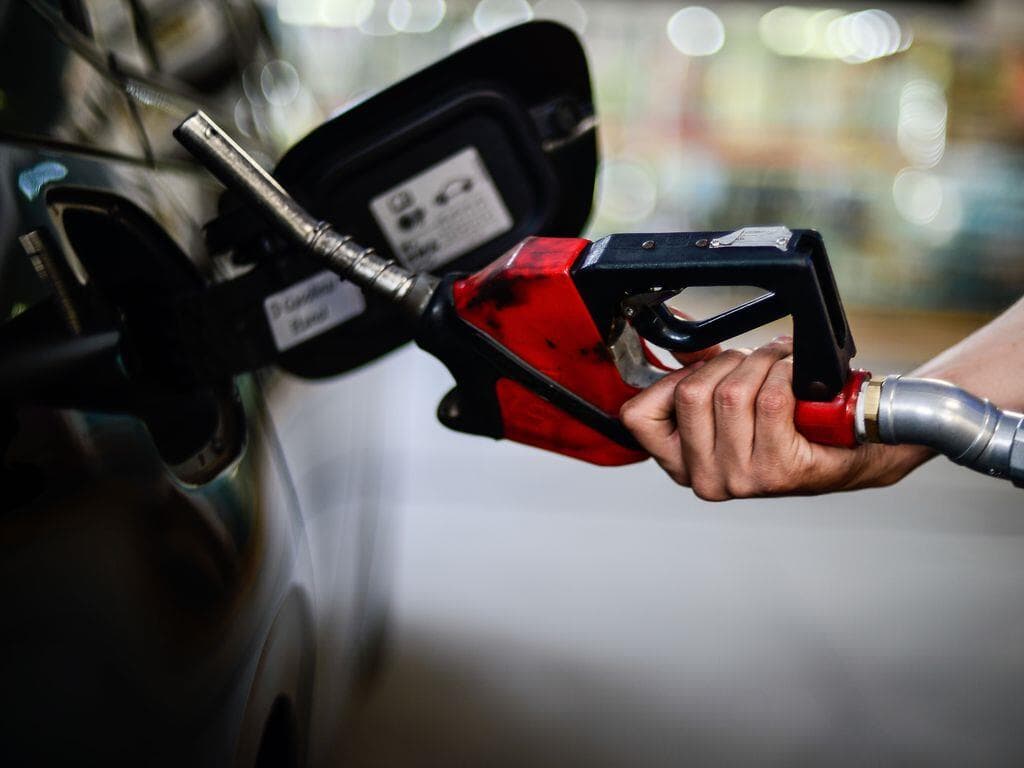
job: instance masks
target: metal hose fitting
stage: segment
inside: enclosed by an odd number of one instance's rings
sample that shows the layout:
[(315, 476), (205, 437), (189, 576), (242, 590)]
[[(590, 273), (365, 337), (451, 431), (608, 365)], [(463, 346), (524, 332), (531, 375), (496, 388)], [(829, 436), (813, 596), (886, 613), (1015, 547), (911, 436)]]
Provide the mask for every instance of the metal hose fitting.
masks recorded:
[(861, 394), (856, 421), (860, 441), (890, 444), (916, 444), (929, 447), (945, 455), (955, 462), (991, 476), (1009, 478), (1017, 487), (1024, 487), (1024, 414), (1001, 410), (986, 399), (977, 397), (947, 382), (895, 375), (866, 382)]
[(402, 307), (415, 316), (422, 313), (438, 282), (431, 276), (411, 272), (392, 260), (382, 257), (371, 248), (363, 248), (325, 222), (315, 219), (287, 193), (270, 174), (261, 167), (203, 112), (197, 111), (174, 130), (175, 138), (226, 186), (239, 194), (286, 239), (342, 277), (350, 280), (364, 290)]

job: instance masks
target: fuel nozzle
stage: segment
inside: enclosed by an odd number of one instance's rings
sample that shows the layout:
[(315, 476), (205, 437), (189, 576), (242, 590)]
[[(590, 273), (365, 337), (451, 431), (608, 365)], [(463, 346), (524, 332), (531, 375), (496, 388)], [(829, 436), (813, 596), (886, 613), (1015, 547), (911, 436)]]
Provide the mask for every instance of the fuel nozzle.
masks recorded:
[[(865, 371), (850, 371), (849, 362), (855, 351), (819, 234), (776, 228), (748, 228), (709, 240), (698, 233), (662, 234), (657, 241), (637, 234), (612, 236), (594, 244), (576, 239), (540, 238), (526, 240), (489, 268), (460, 280), (412, 272), (310, 215), (263, 169), (202, 112), (196, 112), (175, 129), (175, 137), (225, 185), (236, 192), (292, 245), (367, 292), (403, 309), (417, 323), (417, 343), (446, 363), (455, 377), (460, 398), (448, 398), (442, 408), (446, 423), (468, 432), (505, 437), (599, 463), (628, 463), (645, 457), (616, 416), (623, 401), (637, 392), (633, 380), (625, 377), (600, 330), (611, 326), (626, 285), (659, 307), (666, 293), (683, 285), (755, 284), (771, 289), (771, 294), (703, 321), (689, 323), (641, 302), (628, 305), (641, 336), (679, 350), (701, 349), (787, 312), (793, 316), (795, 343), (794, 390), (798, 397), (794, 418), (797, 429), (813, 442), (852, 448), (863, 442), (923, 444), (950, 457), (953, 461), (1024, 486), (1024, 414), (1005, 411), (946, 382), (895, 376), (875, 380)], [(506, 293), (521, 274), (529, 274), (531, 287), (508, 307), (485, 298)], [(550, 328), (537, 320), (554, 314), (560, 338), (556, 344)], [(507, 330), (511, 327), (541, 329), (543, 338)], [(653, 313), (646, 324), (636, 318), (642, 309)], [(586, 314), (574, 313), (569, 307), (586, 308)], [(487, 307), (502, 316), (487, 317)]]
[(328, 223), (312, 216), (290, 196), (270, 174), (261, 167), (201, 110), (189, 117), (174, 130), (175, 138), (227, 187), (235, 191), (293, 245), (364, 290), (406, 310), (413, 317), (419, 317), (439, 282), (433, 276), (410, 272), (396, 262), (354, 242), (351, 237), (338, 232)]

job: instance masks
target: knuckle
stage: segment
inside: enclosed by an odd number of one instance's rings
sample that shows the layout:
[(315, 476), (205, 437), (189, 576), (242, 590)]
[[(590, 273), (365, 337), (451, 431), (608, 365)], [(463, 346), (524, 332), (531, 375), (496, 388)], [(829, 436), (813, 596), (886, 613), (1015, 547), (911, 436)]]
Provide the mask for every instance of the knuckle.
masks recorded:
[(699, 480), (695, 479), (692, 483), (692, 489), (697, 497), (705, 501), (715, 502), (727, 500), (729, 496), (721, 485), (717, 481)]
[(640, 425), (643, 419), (641, 410), (637, 403), (632, 400), (627, 400), (621, 407), (619, 413), (620, 420), (627, 429), (634, 432)]
[(750, 402), (752, 395), (748, 387), (741, 382), (726, 380), (719, 384), (714, 393), (714, 404), (722, 409), (731, 410), (742, 408)]
[(748, 479), (731, 479), (726, 481), (724, 489), (728, 498), (749, 498), (758, 495), (759, 488)]
[(790, 355), (775, 362), (771, 368), (771, 375), (778, 379), (782, 379), (791, 382), (793, 377), (793, 359)]
[(789, 388), (781, 385), (769, 384), (762, 388), (757, 397), (756, 403), (758, 410), (768, 416), (778, 417), (788, 415), (793, 409), (793, 398)]
[(701, 406), (705, 404), (709, 397), (708, 387), (690, 379), (684, 379), (676, 385), (674, 392), (674, 398), (677, 406), (684, 408), (693, 408)]
[(792, 350), (792, 341), (784, 337), (780, 337), (757, 349), (758, 353), (762, 356), (776, 359), (787, 354), (790, 354)]
[(719, 355), (720, 358), (737, 363), (741, 362), (749, 356), (750, 351), (735, 349), (727, 349)]

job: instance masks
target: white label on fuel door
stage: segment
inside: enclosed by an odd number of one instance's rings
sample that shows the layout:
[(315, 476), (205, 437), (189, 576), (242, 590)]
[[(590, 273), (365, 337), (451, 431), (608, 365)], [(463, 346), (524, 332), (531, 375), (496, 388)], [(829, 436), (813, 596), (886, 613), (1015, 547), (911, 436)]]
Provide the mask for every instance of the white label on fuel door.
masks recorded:
[(264, 308), (277, 350), (284, 351), (320, 334), (362, 313), (366, 307), (365, 300), (359, 288), (347, 281), (342, 281), (335, 273), (325, 270), (267, 297), (264, 301)]
[(476, 148), (467, 147), (371, 200), (370, 210), (396, 256), (408, 266), (419, 271), (433, 269), (510, 230), (513, 225), (513, 220)]

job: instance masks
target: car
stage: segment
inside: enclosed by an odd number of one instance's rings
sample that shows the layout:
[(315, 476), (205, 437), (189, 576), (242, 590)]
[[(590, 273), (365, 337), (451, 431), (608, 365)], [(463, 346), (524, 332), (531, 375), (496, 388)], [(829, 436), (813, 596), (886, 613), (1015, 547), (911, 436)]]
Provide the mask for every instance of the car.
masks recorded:
[[(173, 140), (171, 130), (189, 112), (200, 107), (231, 127), (250, 152), (265, 162), (278, 151), (260, 125), (260, 100), (244, 90), (243, 73), (273, 58), (273, 47), (257, 8), (249, 2), (134, 0), (0, 1), (0, 70), (11, 75), (0, 86), (0, 588), (5, 606), (0, 655), (5, 704), (0, 732), (0, 765), (301, 765), (332, 749), (333, 727), (312, 748), (315, 688), (326, 686), (316, 717), (336, 724), (374, 649), (379, 626), (372, 597), (373, 541), (360, 533), (340, 586), (316, 570), (309, 540), (316, 523), (301, 503), (275, 431), (267, 401), (268, 374), (241, 371), (190, 381), (178, 355), (183, 344), (204, 338), (204, 326), (176, 327), (168, 296), (189, 296), (246, 268), (209, 251), (202, 227), (217, 216), (221, 189)], [(336, 527), (354, 535), (367, 527), (355, 519)], [(355, 507), (331, 512), (356, 519), (369, 511)], [(356, 595), (349, 601), (330, 601), (332, 588)], [(320, 640), (329, 628), (330, 649)]]

